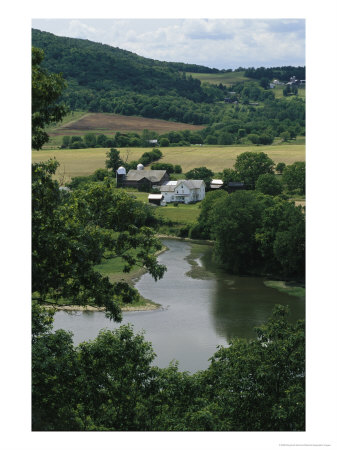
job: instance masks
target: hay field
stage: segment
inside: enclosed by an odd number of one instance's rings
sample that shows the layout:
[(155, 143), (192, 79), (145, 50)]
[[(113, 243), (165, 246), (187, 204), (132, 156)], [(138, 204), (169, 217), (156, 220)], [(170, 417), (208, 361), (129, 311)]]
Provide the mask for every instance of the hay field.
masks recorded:
[[(280, 145), (260, 146), (201, 146), (161, 148), (163, 156), (160, 162), (180, 164), (184, 173), (196, 167), (205, 166), (215, 172), (219, 172), (226, 168), (232, 168), (238, 155), (243, 152), (249, 151), (256, 152), (265, 152), (275, 163), (282, 162), (287, 164), (291, 164), (296, 161), (305, 161), (305, 144), (278, 144)], [(96, 169), (105, 167), (106, 154), (108, 149), (104, 148), (100, 149), (57, 150), (32, 151), (32, 162), (45, 161), (54, 157), (61, 163), (56, 176), (64, 174), (67, 182), (72, 177), (92, 174)], [(120, 150), (121, 159), (125, 159), (128, 154), (128, 161), (138, 160), (144, 152), (149, 150), (145, 148), (132, 148), (128, 149), (122, 148)]]

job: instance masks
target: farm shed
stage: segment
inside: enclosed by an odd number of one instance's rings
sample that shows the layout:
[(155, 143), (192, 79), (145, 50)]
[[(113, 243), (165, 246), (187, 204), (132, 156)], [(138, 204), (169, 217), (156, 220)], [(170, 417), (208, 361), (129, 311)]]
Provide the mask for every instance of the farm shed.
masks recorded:
[(223, 187), (223, 181), (219, 179), (215, 179), (211, 181), (210, 185), (210, 189), (219, 189)]
[(178, 181), (171, 181), (161, 186), (160, 185), (160, 190), (164, 197), (164, 201), (167, 203), (174, 202), (180, 202), (185, 204), (203, 200), (205, 196), (205, 184), (203, 180), (180, 180)]
[(163, 195), (161, 194), (149, 194), (148, 199), (149, 203), (160, 206), (162, 199), (163, 201)]
[(152, 187), (155, 185), (161, 185), (168, 181), (169, 181), (169, 177), (168, 173), (164, 170), (130, 170), (127, 174), (124, 183), (124, 187), (135, 187), (137, 188), (141, 186), (145, 186)]

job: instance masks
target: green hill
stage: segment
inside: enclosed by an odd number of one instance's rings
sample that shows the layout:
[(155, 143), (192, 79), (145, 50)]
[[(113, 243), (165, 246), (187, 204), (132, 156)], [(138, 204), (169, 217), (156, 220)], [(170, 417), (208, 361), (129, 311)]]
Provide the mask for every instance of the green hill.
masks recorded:
[[(118, 112), (129, 115), (138, 114), (150, 117), (145, 109), (150, 109), (142, 96), (155, 97), (152, 107), (158, 106), (155, 101), (158, 96), (162, 97), (162, 106), (156, 110), (154, 117), (168, 119), (182, 120), (181, 115), (194, 108), (190, 102), (210, 104), (224, 97), (223, 91), (218, 88), (207, 90), (202, 87), (200, 81), (191, 77), (186, 77), (184, 71), (204, 72), (211, 73), (218, 70), (191, 64), (163, 62), (142, 57), (128, 51), (86, 40), (55, 36), (53, 34), (32, 29), (32, 45), (43, 49), (45, 56), (43, 66), (51, 72), (57, 73), (61, 72), (68, 83), (68, 88), (63, 97), (72, 109), (80, 109), (95, 112), (114, 112), (121, 96), (123, 96), (123, 110)], [(202, 123), (204, 117), (195, 117), (184, 122)], [(177, 107), (181, 109), (182, 114), (176, 111)], [(163, 112), (171, 107), (171, 111)]]

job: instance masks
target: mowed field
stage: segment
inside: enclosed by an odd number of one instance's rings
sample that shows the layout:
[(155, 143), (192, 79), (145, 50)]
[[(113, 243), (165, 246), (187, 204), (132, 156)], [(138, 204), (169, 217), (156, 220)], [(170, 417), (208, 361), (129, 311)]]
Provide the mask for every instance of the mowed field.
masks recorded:
[[(260, 146), (201, 146), (179, 147), (160, 148), (163, 154), (160, 162), (176, 164), (181, 165), (184, 173), (193, 168), (204, 166), (212, 170), (216, 173), (221, 171), (225, 168), (232, 168), (238, 155), (243, 152), (249, 151), (256, 152), (265, 152), (275, 163), (282, 162), (287, 164), (291, 164), (296, 161), (305, 161), (305, 144), (278, 144), (280, 145)], [(78, 176), (89, 175), (99, 168), (105, 168), (106, 153), (109, 150), (105, 148), (96, 148), (92, 149), (60, 150), (45, 150), (32, 152), (32, 162), (45, 161), (51, 158), (56, 158), (60, 164), (57, 174), (57, 178), (64, 177), (66, 182), (70, 181), (71, 177)], [(150, 150), (145, 148), (119, 148), (121, 159), (129, 158), (127, 161), (138, 160), (144, 152)]]
[(197, 73), (187, 72), (186, 74), (187, 76), (191, 75), (194, 78), (198, 79), (202, 82), (207, 82), (211, 84), (220, 84), (224, 85), (228, 87), (238, 82), (249, 81), (253, 80), (244, 76), (244, 71), (239, 72), (217, 73)]
[(145, 129), (151, 130), (161, 134), (171, 131), (194, 130), (199, 130), (205, 127), (201, 125), (194, 125), (157, 119), (153, 119), (136, 116), (125, 116), (116, 114), (104, 113), (88, 113), (76, 120), (74, 120), (55, 128), (49, 132), (50, 136), (67, 135), (81, 135), (92, 132), (107, 134), (113, 134), (118, 131), (121, 132), (135, 132), (140, 133)]

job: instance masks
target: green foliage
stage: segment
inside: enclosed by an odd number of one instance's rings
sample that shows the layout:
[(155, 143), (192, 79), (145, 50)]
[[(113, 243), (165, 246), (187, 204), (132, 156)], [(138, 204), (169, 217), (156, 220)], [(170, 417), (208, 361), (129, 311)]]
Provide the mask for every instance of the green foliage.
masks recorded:
[(155, 279), (163, 277), (165, 267), (157, 264), (154, 251), (162, 247), (160, 243), (154, 236), (154, 232), (147, 226), (155, 224), (155, 220), (150, 208), (132, 199), (127, 193), (111, 188), (109, 182), (87, 184), (86, 189), (78, 189), (66, 198), (61, 198), (57, 182), (51, 179), (57, 167), (57, 161), (33, 164), (32, 209), (32, 287), (39, 300), (56, 302), (61, 299), (71, 304), (85, 305), (89, 303), (105, 307), (108, 315), (115, 320), (121, 320), (119, 301), (129, 301), (138, 296), (135, 290), (125, 290), (125, 286), (110, 283), (108, 278), (99, 274), (94, 268), (103, 258), (113, 258), (122, 257), (125, 262), (124, 270), (128, 273), (134, 265), (145, 266)]
[(294, 204), (279, 197), (273, 197), (252, 191), (236, 192), (228, 195), (226, 191), (218, 190), (213, 192), (209, 192), (201, 204), (201, 210), (198, 220), (198, 225), (191, 228), (190, 236), (215, 239), (215, 251), (218, 258), (227, 271), (237, 273), (281, 274), (286, 277), (303, 277), (305, 268), (305, 221), (302, 209)]
[(195, 168), (189, 171), (185, 174), (186, 178), (187, 179), (202, 180), (205, 182), (206, 188), (207, 189), (209, 188), (211, 180), (212, 180), (214, 173), (212, 170), (208, 169), (205, 167), (198, 167), (200, 168)]
[(221, 178), (224, 184), (224, 187), (227, 191), (228, 183), (231, 182), (240, 182), (242, 181), (241, 177), (238, 172), (232, 169), (224, 169), (221, 175)]
[(263, 174), (258, 177), (256, 184), (256, 190), (264, 194), (269, 195), (275, 196), (281, 194), (282, 192), (283, 186), (281, 182), (276, 178), (274, 174), (268, 173), (267, 174)]
[[(233, 339), (227, 348), (220, 347), (211, 359), (209, 369), (192, 374), (178, 371), (178, 363), (171, 363), (168, 368), (161, 369), (152, 365), (155, 356), (151, 344), (145, 341), (143, 334), (134, 334), (132, 327), (127, 325), (113, 331), (102, 330), (95, 340), (81, 343), (77, 348), (73, 347), (71, 334), (61, 330), (52, 333), (38, 324), (40, 331), (33, 343), (32, 358), (32, 381), (33, 385), (32, 406), (33, 431), (52, 431), (251, 431), (304, 431), (305, 417), (304, 402), (305, 376), (304, 321), (288, 324), (286, 308), (278, 306), (267, 323), (256, 328), (257, 338), (249, 340)], [(41, 314), (37, 314), (36, 323), (42, 318)]]
[(42, 49), (32, 47), (32, 148), (39, 150), (50, 139), (44, 129), (47, 125), (59, 122), (67, 114), (67, 109), (64, 104), (59, 104), (58, 100), (66, 86), (66, 84), (61, 74), (51, 74), (46, 70), (41, 67), (42, 62), (44, 58), (44, 53)]
[(243, 181), (254, 188), (257, 180), (260, 175), (268, 173), (273, 173), (274, 162), (263, 152), (244, 152), (238, 155), (234, 166)]
[(281, 162), (277, 164), (275, 169), (278, 173), (282, 174), (286, 166), (286, 164), (282, 162)]
[(258, 338), (250, 341), (242, 339), (234, 339), (229, 348), (221, 348), (214, 356), (206, 378), (210, 387), (210, 395), (221, 407), (221, 417), (229, 422), (229, 427), (238, 431), (285, 431), (304, 430), (305, 424), (304, 384), (305, 370), (305, 356), (304, 341), (305, 337), (304, 322), (300, 321), (291, 326), (286, 320), (287, 310), (280, 306), (275, 310), (272, 318), (264, 325), (256, 329)]
[(283, 173), (283, 181), (286, 186), (287, 190), (291, 193), (297, 190), (301, 194), (305, 193), (305, 162), (296, 162), (291, 165), (285, 166)]
[(115, 148), (111, 148), (109, 152), (107, 152), (106, 157), (107, 155), (107, 159), (105, 164), (108, 169), (112, 169), (112, 172), (115, 173), (120, 166), (123, 165), (123, 161), (120, 157), (120, 152)]

